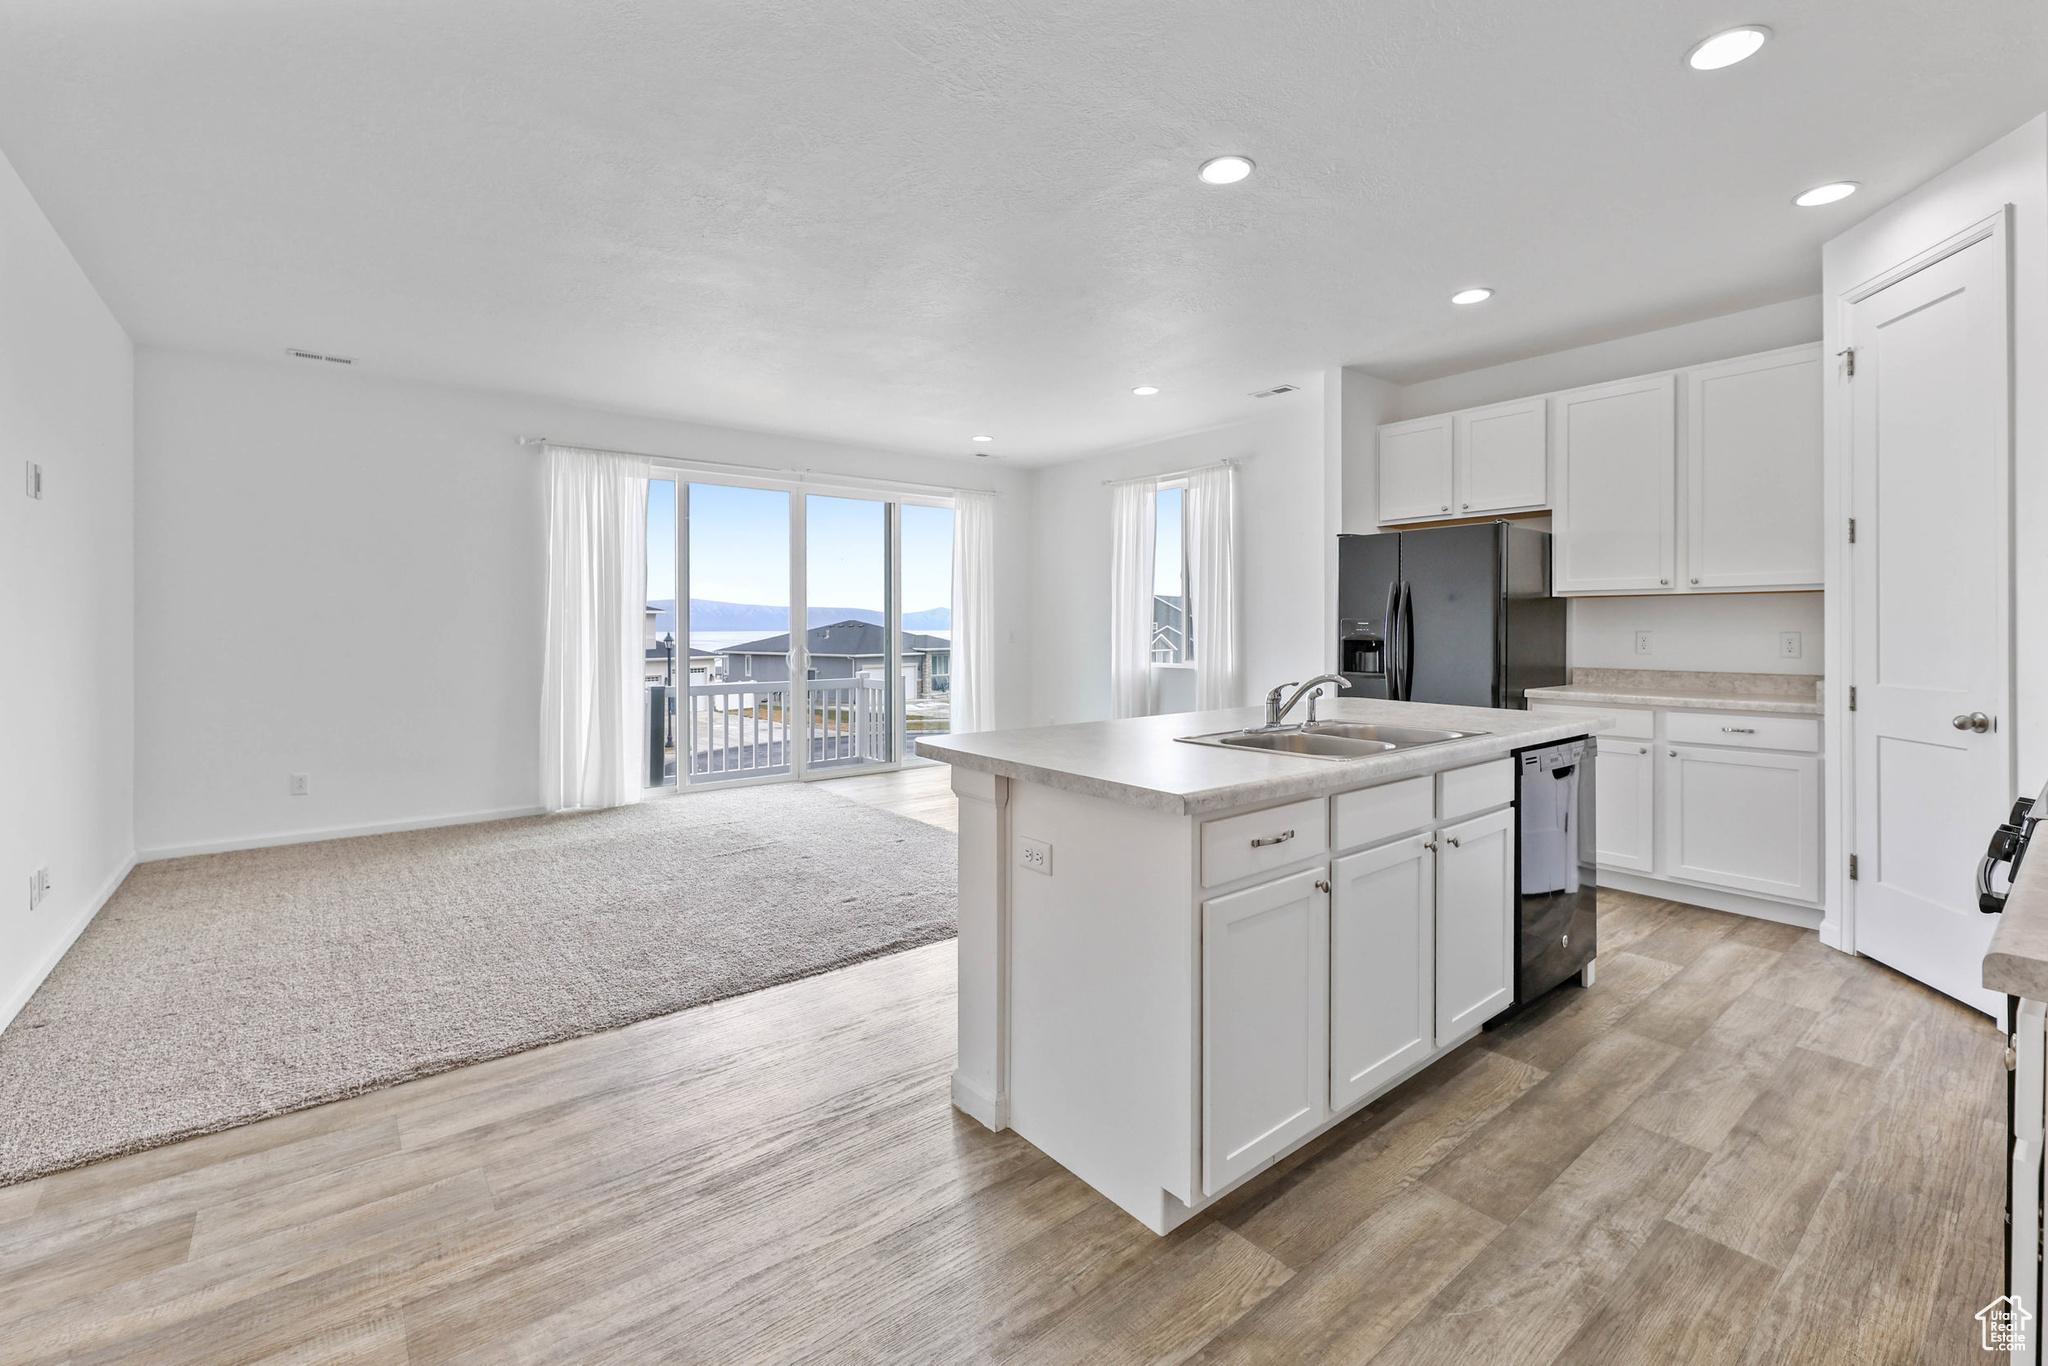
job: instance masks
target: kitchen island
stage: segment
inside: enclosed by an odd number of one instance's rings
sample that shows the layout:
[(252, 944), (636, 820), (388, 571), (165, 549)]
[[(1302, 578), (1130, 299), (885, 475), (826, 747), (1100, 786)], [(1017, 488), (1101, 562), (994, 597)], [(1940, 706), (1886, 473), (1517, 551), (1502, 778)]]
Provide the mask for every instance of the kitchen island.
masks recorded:
[(1514, 975), (1514, 750), (1590, 735), (1605, 721), (1463, 707), (1343, 699), (1323, 703), (1324, 721), (1467, 732), (1462, 738), (1339, 760), (1188, 744), (1181, 737), (1250, 729), (1264, 720), (1256, 707), (918, 740), (918, 753), (949, 763), (960, 808), (958, 1057), (951, 1087), (955, 1105), (993, 1129), (1013, 1129), (1155, 1231), (1162, 1233), (1469, 1038), (1512, 1002)]

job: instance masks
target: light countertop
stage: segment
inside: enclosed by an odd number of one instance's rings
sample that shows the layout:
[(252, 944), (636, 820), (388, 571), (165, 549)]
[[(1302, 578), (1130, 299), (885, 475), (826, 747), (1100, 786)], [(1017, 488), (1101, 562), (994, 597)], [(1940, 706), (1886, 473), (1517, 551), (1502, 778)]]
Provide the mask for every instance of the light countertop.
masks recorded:
[(1815, 676), (1646, 670), (1574, 669), (1572, 684), (1527, 689), (1529, 701), (1672, 709), (1689, 709), (1819, 716), (1824, 712), (1819, 696), (1820, 679)]
[(2048, 849), (2035, 848), (2023, 859), (1983, 962), (1982, 983), (1990, 991), (2048, 1001)]
[(918, 754), (960, 767), (1179, 814), (1203, 814), (1321, 795), (1408, 776), (1470, 765), (1531, 745), (1562, 740), (1609, 728), (1602, 718), (1569, 719), (1520, 711), (1325, 697), (1320, 704), (1322, 719), (1481, 732), (1469, 738), (1341, 761), (1177, 743), (1176, 737), (1251, 728), (1263, 723), (1263, 709), (1254, 707), (918, 739)]

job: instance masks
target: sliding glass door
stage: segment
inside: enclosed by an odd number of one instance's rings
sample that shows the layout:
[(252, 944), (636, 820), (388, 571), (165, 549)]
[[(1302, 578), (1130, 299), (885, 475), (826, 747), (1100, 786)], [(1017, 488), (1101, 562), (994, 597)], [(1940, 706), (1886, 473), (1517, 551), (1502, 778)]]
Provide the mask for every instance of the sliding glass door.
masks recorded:
[(656, 476), (649, 493), (647, 640), (647, 782), (651, 786), (834, 776), (895, 766), (907, 760), (914, 735), (945, 732), (950, 719), (952, 511), (949, 507)]

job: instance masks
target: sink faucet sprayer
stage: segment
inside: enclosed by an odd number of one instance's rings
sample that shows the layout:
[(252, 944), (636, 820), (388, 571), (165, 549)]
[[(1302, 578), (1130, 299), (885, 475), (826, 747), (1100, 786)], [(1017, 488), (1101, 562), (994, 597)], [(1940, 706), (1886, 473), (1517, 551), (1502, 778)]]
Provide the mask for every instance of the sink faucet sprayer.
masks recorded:
[[(1267, 695), (1265, 703), (1265, 726), (1277, 727), (1305, 694), (1320, 695), (1320, 685), (1331, 682), (1341, 689), (1348, 689), (1352, 686), (1345, 678), (1334, 674), (1325, 674), (1299, 684), (1290, 682), (1276, 686)], [(1282, 694), (1291, 687), (1297, 690), (1282, 703)], [(1314, 718), (1314, 701), (1311, 695), (1310, 708), (1310, 720)]]

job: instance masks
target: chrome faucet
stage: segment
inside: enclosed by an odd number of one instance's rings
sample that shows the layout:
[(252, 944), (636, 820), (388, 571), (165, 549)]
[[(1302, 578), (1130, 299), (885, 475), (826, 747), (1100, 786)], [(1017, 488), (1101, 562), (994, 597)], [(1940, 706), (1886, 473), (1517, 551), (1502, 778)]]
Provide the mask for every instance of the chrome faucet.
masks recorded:
[[(1265, 702), (1265, 725), (1270, 728), (1279, 726), (1290, 711), (1313, 689), (1318, 696), (1321, 684), (1334, 683), (1342, 690), (1352, 687), (1346, 678), (1334, 674), (1325, 674), (1298, 684), (1290, 682), (1276, 686), (1268, 693)], [(1282, 701), (1283, 694), (1290, 687), (1296, 689), (1292, 696)], [(1311, 715), (1314, 704), (1311, 700)]]

